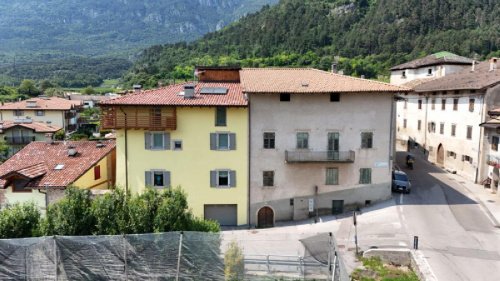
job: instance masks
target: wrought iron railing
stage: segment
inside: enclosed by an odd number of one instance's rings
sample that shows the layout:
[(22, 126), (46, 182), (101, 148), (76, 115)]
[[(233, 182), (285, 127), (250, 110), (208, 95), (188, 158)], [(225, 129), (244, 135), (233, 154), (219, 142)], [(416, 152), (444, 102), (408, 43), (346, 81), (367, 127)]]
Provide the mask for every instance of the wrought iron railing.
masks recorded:
[(338, 162), (353, 163), (355, 160), (355, 151), (285, 151), (285, 161), (288, 163), (297, 163), (304, 162), (302, 163), (313, 162)]

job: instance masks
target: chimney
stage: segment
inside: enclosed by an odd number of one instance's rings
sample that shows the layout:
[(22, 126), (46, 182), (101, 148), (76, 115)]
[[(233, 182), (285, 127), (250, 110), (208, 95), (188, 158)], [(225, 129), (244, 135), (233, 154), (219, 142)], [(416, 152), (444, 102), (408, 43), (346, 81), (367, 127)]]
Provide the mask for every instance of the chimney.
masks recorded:
[(365, 75), (361, 75), (360, 79), (361, 77), (361, 79), (365, 79)]
[(338, 65), (335, 61), (333, 64), (332, 62), (331, 68), (331, 72), (337, 74), (338, 72)]
[(68, 146), (68, 156), (71, 157), (76, 157), (77, 153), (77, 151), (75, 147), (73, 146)]
[(194, 98), (195, 90), (195, 85), (191, 83), (189, 83), (184, 85), (184, 99), (189, 99)]
[(472, 64), (471, 72), (474, 72), (475, 70), (475, 59), (474, 61), (473, 59)]
[(133, 85), (134, 93), (136, 93), (136, 94), (141, 92), (142, 86), (137, 84), (135, 85)]
[(489, 71), (493, 71), (497, 69), (498, 58), (494, 57), (490, 59), (490, 67)]

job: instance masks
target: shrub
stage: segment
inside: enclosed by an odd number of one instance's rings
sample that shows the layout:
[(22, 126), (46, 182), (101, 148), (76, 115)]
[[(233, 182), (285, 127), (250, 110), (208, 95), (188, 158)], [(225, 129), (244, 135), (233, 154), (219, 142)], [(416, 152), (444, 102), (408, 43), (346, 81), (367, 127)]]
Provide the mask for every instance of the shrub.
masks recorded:
[(220, 226), (218, 222), (213, 220), (205, 220), (200, 218), (194, 217), (191, 220), (190, 225), (188, 230), (190, 231), (207, 232), (219, 232), (220, 230)]
[(34, 203), (27, 203), (23, 204), (15, 204), (4, 209), (0, 213), (0, 238), (14, 238), (29, 237), (38, 236), (39, 234), (40, 213), (37, 207)]
[(244, 257), (242, 249), (238, 245), (235, 241), (230, 243), (228, 248), (224, 256), (225, 269), (224, 272), (225, 276), (225, 280), (230, 281), (244, 280)]
[(128, 199), (129, 197), (120, 189), (115, 189), (112, 193), (108, 193), (102, 196), (99, 196), (92, 200), (91, 213), (95, 222), (95, 228), (93, 234), (102, 235), (115, 235), (129, 233), (129, 211), (128, 206), (129, 204)]
[(191, 214), (188, 210), (188, 206), (185, 193), (179, 188), (167, 189), (160, 196), (161, 200), (158, 205), (157, 213), (154, 219), (154, 228), (155, 232), (179, 231), (188, 229), (192, 218)]

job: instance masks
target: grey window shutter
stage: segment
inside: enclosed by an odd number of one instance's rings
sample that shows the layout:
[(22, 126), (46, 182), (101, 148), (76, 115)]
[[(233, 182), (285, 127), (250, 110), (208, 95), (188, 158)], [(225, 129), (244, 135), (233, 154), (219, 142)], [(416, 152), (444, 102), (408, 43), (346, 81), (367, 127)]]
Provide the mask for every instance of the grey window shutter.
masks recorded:
[(230, 187), (236, 187), (236, 171), (232, 170), (231, 170), (229, 174), (230, 174)]
[(230, 150), (236, 150), (236, 135), (235, 133), (231, 133), (229, 134), (230, 142)]
[(146, 171), (145, 174), (145, 185), (147, 186), (151, 186), (153, 185), (152, 180), (152, 172), (150, 171)]
[(213, 150), (217, 150), (216, 137), (218, 136), (214, 133), (210, 133), (210, 149)]
[(216, 187), (217, 185), (217, 172), (215, 171), (210, 171), (210, 186), (212, 187)]
[(170, 141), (170, 133), (164, 133), (163, 136), (163, 142), (164, 140), (163, 146), (165, 150), (170, 150), (171, 146)]
[(145, 149), (147, 150), (151, 149), (151, 133), (149, 132), (145, 132), (144, 137), (145, 135)]
[(171, 185), (171, 175), (170, 171), (165, 171), (164, 173), (163, 171), (164, 185), (166, 187), (170, 187)]

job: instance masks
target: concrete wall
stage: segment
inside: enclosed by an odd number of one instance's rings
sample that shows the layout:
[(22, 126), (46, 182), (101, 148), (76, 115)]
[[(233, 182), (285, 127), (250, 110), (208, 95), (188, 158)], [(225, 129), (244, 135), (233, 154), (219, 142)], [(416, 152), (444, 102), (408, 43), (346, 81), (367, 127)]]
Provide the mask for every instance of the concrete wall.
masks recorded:
[[(310, 214), (304, 204), (308, 205), (308, 200), (300, 201), (309, 198), (314, 198), (318, 186), (318, 198), (322, 208), (331, 210), (333, 199), (344, 200), (346, 204), (368, 200), (376, 201), (390, 197), (390, 187), (392, 162), (390, 158), (390, 132), (392, 95), (388, 94), (342, 94), (339, 102), (330, 102), (329, 94), (291, 94), (291, 102), (280, 102), (278, 94), (250, 94), (251, 144), (250, 162), (251, 223), (255, 223), (257, 218), (256, 213), (261, 206), (269, 206), (275, 210), (276, 220), (299, 219), (306, 218)], [(355, 163), (285, 163), (285, 151), (296, 151), (296, 132), (309, 132), (309, 151), (327, 151), (327, 136), (329, 132), (340, 132), (340, 151), (355, 151)], [(326, 168), (339, 168), (339, 185), (326, 185)], [(359, 168), (372, 168), (372, 185), (359, 185)], [(263, 132), (275, 132), (276, 144), (275, 149), (263, 149)], [(373, 149), (361, 149), (361, 132), (374, 132)], [(274, 187), (263, 187), (263, 171), (275, 171)], [(294, 199), (294, 206), (290, 207), (290, 199)]]
[[(128, 177), (130, 190), (135, 193), (143, 192), (145, 185), (145, 172), (154, 169), (163, 169), (171, 172), (171, 186), (181, 186), (187, 194), (189, 206), (196, 216), (204, 217), (204, 204), (237, 204), (238, 225), (247, 224), (248, 204), (248, 112), (247, 108), (227, 108), (227, 127), (215, 127), (215, 107), (178, 107), (177, 112), (177, 130), (170, 132), (171, 140), (182, 140), (183, 150), (145, 150), (144, 137), (145, 130), (128, 130)], [(236, 188), (210, 188), (210, 170), (227, 169), (236, 170)], [(217, 132), (231, 132), (236, 134), (236, 150), (220, 151), (210, 150), (210, 133)], [(125, 130), (117, 130), (117, 186), (125, 187)]]
[[(415, 69), (411, 69), (399, 70), (391, 71), (390, 83), (394, 85), (401, 85), (409, 82), (416, 79), (438, 78), (449, 74), (457, 72), (466, 68), (472, 67), (468, 65), (448, 65), (440, 65), (428, 66)], [(432, 70), (432, 74), (430, 76), (428, 73), (429, 68)], [(403, 71), (405, 71), (405, 77), (402, 76)]]

